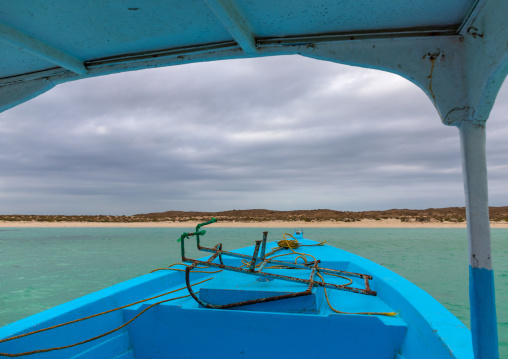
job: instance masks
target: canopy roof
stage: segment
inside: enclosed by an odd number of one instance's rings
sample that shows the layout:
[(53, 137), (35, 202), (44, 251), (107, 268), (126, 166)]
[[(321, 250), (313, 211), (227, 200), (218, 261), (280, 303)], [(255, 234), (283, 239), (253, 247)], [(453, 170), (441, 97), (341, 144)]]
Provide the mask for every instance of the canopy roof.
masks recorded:
[[(11, 77), (53, 69), (57, 71), (66, 66), (58, 58), (66, 54), (70, 63), (72, 59), (87, 66), (96, 64), (104, 59), (116, 59), (135, 54), (139, 55), (180, 50), (190, 52), (194, 49), (212, 46), (217, 48), (234, 47), (239, 43), (245, 47), (268, 44), (290, 38), (356, 34), (386, 32), (397, 34), (408, 32), (431, 31), (438, 33), (456, 33), (477, 2), (473, 0), (433, 0), (417, 1), (395, 0), (347, 0), (343, 1), (329, 0), (322, 1), (308, 0), (259, 0), (213, 1), (191, 0), (109, 1), (95, 0), (80, 2), (63, 0), (43, 1), (11, 1), (1, 1), (0, 22), (4, 25), (0, 34), (2, 59), (0, 66), (0, 77), (2, 82)], [(43, 54), (43, 47), (47, 48), (50, 54)]]
[[(317, 43), (344, 42), (357, 42), (364, 39), (391, 39), (403, 37), (442, 37), (459, 36), (469, 28), (469, 24), (487, 1), (477, 0), (428, 0), (418, 1), (396, 0), (274, 0), (119, 0), (113, 1), (93, 0), (81, 2), (63, 0), (41, 1), (2, 0), (0, 8), (0, 49), (2, 56), (0, 67), (1, 109), (6, 109), (37, 95), (58, 83), (85, 77), (149, 67), (228, 58), (263, 56), (287, 53), (299, 53), (302, 45), (313, 46)], [(24, 82), (43, 79), (44, 83), (19, 85)], [(6, 86), (18, 85), (6, 95)]]

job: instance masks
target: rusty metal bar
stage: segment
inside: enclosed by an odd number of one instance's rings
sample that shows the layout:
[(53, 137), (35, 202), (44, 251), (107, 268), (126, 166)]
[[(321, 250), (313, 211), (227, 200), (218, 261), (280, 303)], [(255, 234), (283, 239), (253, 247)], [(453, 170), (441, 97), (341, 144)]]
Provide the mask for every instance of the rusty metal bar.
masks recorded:
[(268, 231), (264, 231), (266, 232), (263, 232), (262, 244), (261, 251), (260, 259), (264, 261), (265, 258), (266, 246)]
[(224, 264), (222, 258), (222, 243), (220, 243), (217, 245), (217, 249), (220, 251), (219, 258), (220, 264)]
[(370, 287), (369, 280), (368, 278), (364, 278), (365, 284), (365, 289), (369, 291), (370, 291)]
[[(372, 279), (372, 276), (365, 274), (345, 271), (326, 268), (320, 268), (320, 273), (336, 274), (353, 277), (364, 278)], [(289, 267), (303, 269), (309, 269), (313, 262), (309, 262), (306, 264), (300, 264), (266, 258), (264, 259), (271, 264), (283, 265)], [(221, 254), (244, 259), (248, 260), (252, 260), (252, 256), (226, 251), (221, 250)], [(215, 253), (217, 249), (208, 248), (199, 246), (198, 249), (206, 252)], [(192, 259), (182, 257), (182, 261), (186, 261), (190, 262), (194, 260)]]
[[(212, 263), (214, 259), (216, 259), (221, 254), (220, 250), (217, 250), (217, 252), (209, 258), (206, 262), (201, 262), (205, 265), (210, 265), (215, 263)], [(194, 262), (198, 262), (197, 260)]]
[(258, 267), (258, 272), (262, 272), (262, 271), (264, 267), (268, 262), (266, 260), (261, 263), (259, 269)]
[[(190, 294), (198, 303), (204, 307), (212, 309), (227, 309), (235, 307), (263, 303), (285, 299), (294, 298), (308, 295), (312, 294), (312, 289), (314, 284), (313, 280), (308, 281), (310, 282), (308, 287), (305, 291), (286, 294), (282, 295), (256, 299), (226, 304), (222, 305), (218, 305), (207, 303), (199, 298), (194, 292), (190, 283), (190, 274), (191, 270), (196, 266), (194, 264), (186, 268), (186, 275), (185, 273), (186, 283), (187, 287)], [(312, 273), (316, 272), (315, 271), (316, 267), (314, 267)], [(313, 278), (313, 274), (311, 277)]]
[[(277, 274), (255, 271), (251, 271), (247, 269), (231, 266), (210, 262), (210, 259), (206, 261), (194, 260), (194, 263), (210, 266), (216, 268), (247, 274), (268, 278), (276, 279), (293, 282), (297, 282), (306, 284), (310, 283), (310, 280)], [(352, 287), (349, 287), (345, 285), (339, 285), (330, 283), (315, 281), (313, 285), (317, 286), (362, 294), (376, 296), (377, 292), (370, 290)], [(316, 272), (322, 272), (321, 268), (317, 267), (318, 262), (315, 263)]]
[(214, 309), (227, 309), (235, 307), (268, 302), (298, 297), (312, 294), (312, 285), (310, 285), (308, 289), (302, 292), (298, 292), (286, 294), (285, 295), (275, 296), (245, 301), (227, 304), (221, 305), (216, 305), (205, 302), (198, 298), (194, 292), (190, 284), (190, 276), (191, 266), (186, 268), (186, 282), (188, 290), (191, 296), (200, 304), (204, 307)]
[(311, 271), (309, 282), (309, 288), (312, 288), (314, 285), (314, 277), (317, 269), (320, 262), (321, 261), (317, 260), (314, 265)]
[(252, 272), (255, 270), (255, 267), (257, 263), (258, 257), (259, 249), (261, 242), (262, 241), (256, 241), (256, 243), (253, 254), (252, 259), (249, 265), (249, 271)]

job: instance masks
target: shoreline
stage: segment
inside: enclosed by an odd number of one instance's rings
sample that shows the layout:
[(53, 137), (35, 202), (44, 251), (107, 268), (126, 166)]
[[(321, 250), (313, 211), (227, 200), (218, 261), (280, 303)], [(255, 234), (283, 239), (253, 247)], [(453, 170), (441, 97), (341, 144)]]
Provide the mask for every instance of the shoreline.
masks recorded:
[[(263, 228), (467, 228), (466, 222), (440, 222), (436, 221), (426, 222), (403, 222), (397, 219), (383, 219), (379, 220), (369, 219), (365, 219), (361, 221), (350, 222), (322, 221), (316, 222), (294, 221), (280, 221), (248, 222), (224, 221), (213, 224), (213, 227), (224, 228), (238, 228), (242, 227)], [(123, 228), (193, 228), (202, 221), (195, 221), (175, 222), (171, 221), (151, 222), (49, 222), (27, 221), (0, 221), (0, 228), (16, 228), (14, 227), (26, 228)], [(508, 222), (491, 221), (491, 228), (508, 228)]]

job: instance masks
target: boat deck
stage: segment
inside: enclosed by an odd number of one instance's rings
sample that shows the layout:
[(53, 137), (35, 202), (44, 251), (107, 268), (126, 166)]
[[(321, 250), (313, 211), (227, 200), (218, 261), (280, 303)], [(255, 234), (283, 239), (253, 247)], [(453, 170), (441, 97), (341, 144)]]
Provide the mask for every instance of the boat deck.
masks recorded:
[[(320, 267), (363, 273), (372, 275), (371, 288), (379, 294), (374, 296), (336, 290), (328, 290), (330, 303), (337, 310), (350, 313), (365, 312), (397, 312), (395, 316), (368, 314), (347, 314), (334, 312), (327, 303), (323, 288), (314, 288), (311, 295), (227, 309), (206, 309), (189, 296), (171, 301), (166, 300), (187, 295), (187, 288), (168, 294), (163, 294), (185, 287), (185, 272), (170, 270), (158, 271), (114, 286), (43, 312), (0, 329), (0, 338), (47, 327), (129, 304), (147, 298), (156, 298), (90, 319), (0, 344), (0, 352), (14, 353), (44, 348), (64, 346), (100, 335), (132, 321), (127, 325), (112, 333), (81, 345), (61, 350), (38, 354), (37, 358), (199, 358), (205, 353), (208, 358), (300, 358), (312, 347), (313, 358), (446, 358), (472, 358), (470, 331), (429, 295), (398, 275), (368, 260), (329, 246), (302, 247), (301, 251), (309, 253), (322, 260)], [(191, 273), (191, 282), (200, 299), (212, 304), (222, 304), (305, 290), (308, 285), (278, 280), (260, 282), (256, 276), (224, 271), (220, 273)], [(280, 269), (266, 269), (270, 272), (308, 279), (310, 270)], [(325, 276), (325, 281), (337, 284), (348, 283), (344, 278)], [(224, 258), (224, 264), (242, 265), (238, 258)], [(352, 278), (354, 287), (364, 288), (364, 281), (360, 278)], [(234, 252), (252, 254), (253, 247), (248, 247)], [(268, 251), (277, 244), (272, 243), (267, 246)], [(292, 260), (296, 255), (281, 258)], [(302, 243), (316, 244), (303, 239)], [(282, 250), (278, 254), (290, 251)]]

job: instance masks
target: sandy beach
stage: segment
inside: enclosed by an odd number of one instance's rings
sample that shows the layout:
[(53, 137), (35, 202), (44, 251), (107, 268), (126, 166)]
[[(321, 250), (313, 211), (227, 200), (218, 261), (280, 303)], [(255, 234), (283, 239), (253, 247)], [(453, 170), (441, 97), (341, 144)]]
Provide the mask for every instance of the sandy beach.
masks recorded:
[[(246, 222), (226, 221), (213, 224), (214, 227), (230, 228), (243, 227), (268, 228), (466, 228), (466, 222), (440, 222), (436, 221), (426, 222), (419, 222), (413, 221), (407, 222), (403, 222), (397, 219), (383, 219), (379, 220), (369, 219), (363, 219), (365, 220), (352, 222), (332, 221), (307, 222), (305, 221), (277, 221), (255, 222)], [(37, 228), (37, 227), (44, 228), (89, 227), (146, 227), (161, 228), (165, 227), (176, 228), (194, 228), (200, 221), (195, 221), (176, 222), (172, 221), (150, 222), (88, 222), (51, 222), (29, 221), (0, 221), (0, 228), (26, 227)], [(508, 228), (508, 222), (504, 221), (491, 221), (491, 228)]]

